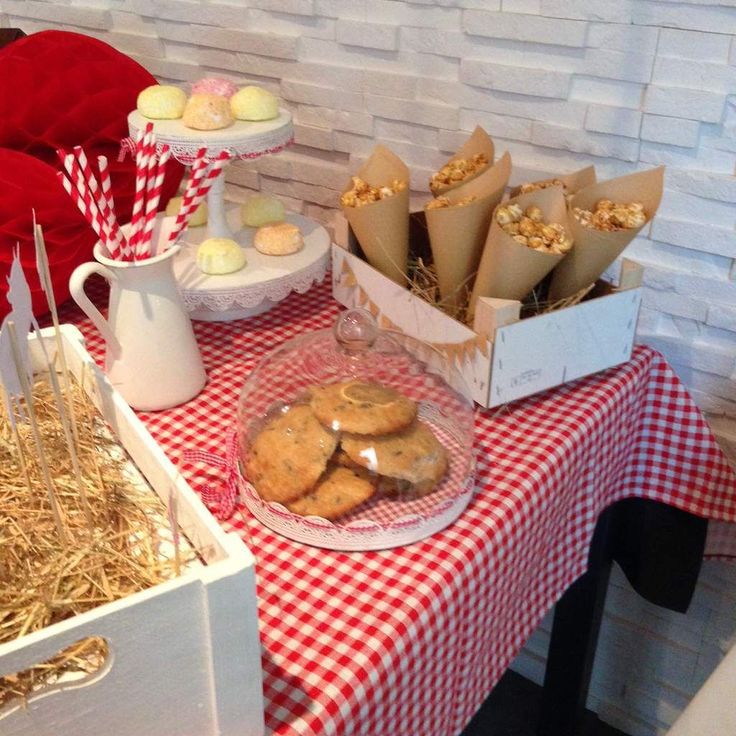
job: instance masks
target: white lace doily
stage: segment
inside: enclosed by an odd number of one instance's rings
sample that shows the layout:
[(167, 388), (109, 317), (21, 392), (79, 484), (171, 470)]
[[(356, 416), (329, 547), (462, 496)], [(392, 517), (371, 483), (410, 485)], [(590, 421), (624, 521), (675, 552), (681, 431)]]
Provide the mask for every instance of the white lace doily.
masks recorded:
[(439, 411), (429, 403), (421, 402), (418, 415), (432, 427), (434, 433), (446, 447), (450, 462), (446, 476), (435, 490), (425, 497), (413, 500), (401, 500), (377, 497), (339, 521), (332, 521), (316, 516), (303, 517), (293, 513), (279, 503), (263, 501), (249, 482), (239, 473), (238, 480), (241, 498), (250, 512), (267, 527), (292, 540), (327, 549), (347, 551), (364, 551), (388, 549), (413, 543), (439, 532), (457, 519), (467, 506), (473, 494), (475, 465), (471, 449), (456, 434), (457, 428)]
[(297, 253), (286, 256), (270, 256), (259, 253), (252, 245), (255, 228), (245, 227), (240, 224), (240, 206), (230, 204), (227, 214), (228, 223), (240, 245), (246, 249), (246, 266), (236, 273), (217, 276), (203, 274), (196, 266), (196, 249), (206, 236), (205, 228), (193, 228), (187, 231), (182, 240), (183, 248), (174, 261), (174, 273), (186, 308), (192, 318), (210, 321), (228, 321), (262, 313), (294, 291), (304, 293), (316, 282), (321, 281), (325, 276), (329, 265), (330, 239), (326, 230), (314, 221), (300, 215), (289, 214), (286, 219), (300, 228), (304, 238), (304, 248)]
[(222, 150), (228, 150), (234, 159), (251, 159), (281, 151), (293, 141), (293, 127), (291, 113), (281, 108), (279, 116), (272, 120), (256, 122), (236, 121), (228, 128), (211, 131), (199, 131), (186, 127), (181, 120), (149, 120), (133, 110), (128, 117), (129, 132), (133, 138), (149, 122), (153, 122), (158, 148), (168, 144), (172, 156), (182, 163), (188, 164), (193, 161), (198, 150), (204, 146), (207, 150), (207, 159), (214, 159)]

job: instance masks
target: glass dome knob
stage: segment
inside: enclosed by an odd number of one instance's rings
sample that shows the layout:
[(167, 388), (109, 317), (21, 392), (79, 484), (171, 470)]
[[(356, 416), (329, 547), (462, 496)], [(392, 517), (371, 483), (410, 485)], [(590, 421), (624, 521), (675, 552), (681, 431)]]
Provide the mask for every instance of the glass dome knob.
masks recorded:
[(379, 329), (374, 318), (367, 310), (359, 308), (353, 308), (342, 313), (337, 319), (334, 326), (334, 332), (336, 340), (341, 347), (349, 352), (369, 350), (379, 335)]

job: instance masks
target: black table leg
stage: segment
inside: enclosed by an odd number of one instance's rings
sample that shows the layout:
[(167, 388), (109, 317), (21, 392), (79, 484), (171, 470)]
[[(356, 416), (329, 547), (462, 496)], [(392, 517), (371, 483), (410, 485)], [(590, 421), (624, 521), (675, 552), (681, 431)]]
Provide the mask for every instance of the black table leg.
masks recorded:
[(702, 559), (708, 522), (687, 513), (652, 501), (630, 498), (609, 508), (600, 516), (590, 548), (588, 571), (567, 590), (556, 606), (545, 677), (537, 736), (582, 736), (585, 732), (584, 713), (612, 563), (618, 561), (636, 592), (652, 603), (683, 612), (687, 609), (695, 587)]
[(611, 516), (603, 514), (598, 524), (591, 547), (588, 571), (570, 586), (556, 605), (552, 632), (548, 654), (537, 736), (576, 736), (584, 732), (584, 717), (589, 685), (611, 569)]

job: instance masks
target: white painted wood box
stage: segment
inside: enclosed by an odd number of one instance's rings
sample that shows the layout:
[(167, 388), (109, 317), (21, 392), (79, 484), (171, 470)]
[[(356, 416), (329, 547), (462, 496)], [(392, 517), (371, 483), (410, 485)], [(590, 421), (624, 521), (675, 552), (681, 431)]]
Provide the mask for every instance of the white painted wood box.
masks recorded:
[[(630, 261), (624, 261), (620, 286), (616, 289), (600, 280), (592, 294), (601, 294), (576, 305), (538, 316), (519, 319), (520, 302), (482, 298), (477, 305), (473, 329), (455, 320), (384, 276), (365, 261), (355, 238), (350, 232), (347, 249), (333, 244), (332, 259), (333, 296), (346, 307), (362, 306), (373, 313), (381, 327), (400, 331), (423, 341), (427, 347), (419, 357), (440, 371), (439, 354), (447, 357), (464, 378), (473, 399), (483, 407), (494, 407), (605, 369), (627, 361), (631, 356), (641, 298), (642, 267)], [(410, 250), (426, 255), (428, 251), (424, 248), (413, 216)]]
[[(87, 391), (145, 479), (165, 503), (176, 492), (179, 525), (207, 564), (185, 570), (180, 577), (0, 646), (0, 676), (16, 673), (44, 660), (88, 635), (106, 638), (111, 653), (102, 669), (90, 678), (55, 686), (30, 698), (27, 706), (11, 704), (0, 713), (0, 735), (7, 736), (259, 736), (263, 733), (262, 675), (257, 616), (254, 557), (239, 537), (224, 532), (85, 351), (81, 333), (71, 325), (61, 327), (69, 369), (78, 377), (87, 363)], [(43, 331), (50, 354), (56, 353), (48, 331)], [(32, 340), (32, 357), (41, 365), (38, 348)]]

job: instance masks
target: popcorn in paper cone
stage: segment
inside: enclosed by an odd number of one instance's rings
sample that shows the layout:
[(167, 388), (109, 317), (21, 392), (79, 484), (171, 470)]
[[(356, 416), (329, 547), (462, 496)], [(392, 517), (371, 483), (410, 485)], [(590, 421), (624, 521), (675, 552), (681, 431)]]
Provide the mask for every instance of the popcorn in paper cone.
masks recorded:
[[(569, 205), (570, 210), (569, 221), (575, 245), (568, 258), (555, 269), (549, 291), (550, 300), (555, 301), (572, 296), (595, 281), (655, 215), (662, 198), (664, 166), (639, 172), (596, 184), (581, 190), (571, 198)], [(582, 224), (572, 214), (575, 208), (592, 211), (602, 199), (618, 204), (641, 203), (646, 220), (638, 226), (614, 231), (603, 231)]]
[(465, 143), (430, 180), (429, 188), (436, 197), (470, 181), (485, 171), (492, 165), (494, 158), (494, 143), (483, 128), (478, 125)]
[[(345, 189), (341, 197), (342, 210), (370, 264), (397, 283), (405, 285), (407, 268), (409, 232), (409, 170), (393, 152), (379, 144), (368, 159)], [(361, 199), (361, 194), (355, 195), (356, 189), (365, 193), (365, 200)]]
[[(524, 298), (567, 254), (540, 251), (518, 242), (503, 230), (496, 219), (500, 208), (496, 208), (484, 249), (471, 298), (469, 317), (472, 318), (478, 298), (482, 296), (519, 300)], [(525, 211), (533, 204), (540, 209), (544, 224), (559, 225), (570, 235), (565, 200), (560, 187), (552, 187), (520, 195), (506, 202), (501, 206), (507, 208), (515, 204)]]
[(569, 196), (588, 186), (596, 183), (596, 174), (594, 166), (592, 165), (574, 172), (532, 182), (526, 182), (511, 190), (510, 196), (515, 197), (522, 194), (547, 188), (551, 186), (557, 186), (561, 187), (565, 195)]
[(478, 177), (428, 203), (425, 214), (440, 294), (446, 304), (459, 307), (465, 300), (479, 263), (490, 224), (493, 211), (502, 198), (511, 169), (510, 156), (506, 153), (497, 164)]

